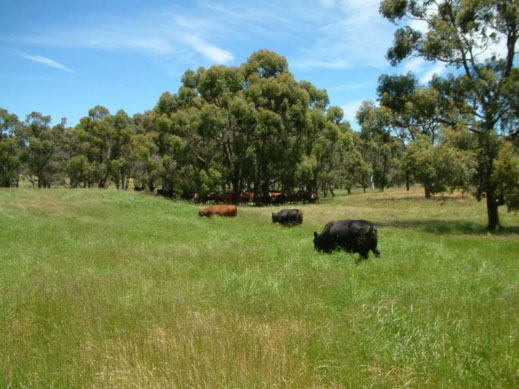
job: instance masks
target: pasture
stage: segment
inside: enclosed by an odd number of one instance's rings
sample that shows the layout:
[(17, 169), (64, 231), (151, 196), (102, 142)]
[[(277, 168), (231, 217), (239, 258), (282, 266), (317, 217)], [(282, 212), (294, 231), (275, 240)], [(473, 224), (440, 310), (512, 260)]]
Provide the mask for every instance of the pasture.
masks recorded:
[[(519, 215), (500, 210), (501, 221), (508, 230), (498, 234), (486, 234), (486, 206), (469, 197), (455, 196), (425, 201), (421, 188), (407, 192), (395, 189), (382, 193), (343, 195), (312, 205), (295, 205), (304, 212), (304, 224), (291, 228), (272, 223), (270, 215), (283, 207), (239, 206), (237, 218), (202, 218), (197, 215), (202, 206), (135, 193), (106, 190), (54, 190), (0, 189), (0, 387), (85, 387), (108, 388), (149, 387), (251, 388), (436, 387), (519, 387)], [(313, 251), (312, 234), (331, 220), (362, 218), (373, 221), (378, 228), (380, 257), (358, 262), (359, 255), (337, 252), (329, 255)]]

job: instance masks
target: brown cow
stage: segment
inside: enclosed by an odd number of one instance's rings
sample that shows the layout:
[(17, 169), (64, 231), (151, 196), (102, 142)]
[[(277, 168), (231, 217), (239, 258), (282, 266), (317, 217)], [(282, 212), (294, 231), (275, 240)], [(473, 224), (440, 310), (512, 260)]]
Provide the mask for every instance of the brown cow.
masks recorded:
[(312, 192), (311, 191), (310, 196), (309, 202), (313, 203), (318, 202), (319, 202), (320, 197), (319, 196), (316, 192)]
[(300, 190), (296, 192), (296, 196), (299, 201), (314, 203), (319, 201), (319, 196), (316, 192), (312, 192), (301, 190)]
[(233, 192), (231, 191), (227, 191), (227, 192), (222, 194), (218, 196), (217, 197), (216, 201), (228, 204), (231, 204), (232, 202)]
[(281, 192), (271, 191), (270, 193), (269, 191), (270, 201), (273, 204), (281, 204), (285, 202), (287, 198), (287, 194), (285, 192)]
[(239, 196), (239, 199), (241, 203), (246, 202), (244, 203), (251, 201), (251, 198), (253, 198), (253, 193), (249, 193), (249, 192), (242, 191)]
[(213, 205), (199, 211), (199, 216), (204, 216), (211, 217), (211, 216), (216, 214), (217, 215), (223, 216), (236, 217), (237, 215), (237, 207), (234, 205)]

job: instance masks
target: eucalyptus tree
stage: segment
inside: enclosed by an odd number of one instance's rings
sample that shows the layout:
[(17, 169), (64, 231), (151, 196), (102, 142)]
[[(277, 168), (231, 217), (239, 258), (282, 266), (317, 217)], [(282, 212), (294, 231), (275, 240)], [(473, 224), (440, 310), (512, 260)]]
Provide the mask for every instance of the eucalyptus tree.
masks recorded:
[(110, 173), (110, 164), (115, 135), (115, 131), (113, 127), (113, 118), (108, 109), (98, 105), (88, 111), (88, 116), (81, 118), (79, 123), (76, 127), (79, 139), (88, 162), (92, 165), (93, 179), (99, 188), (104, 188), (107, 184)]
[(289, 71), (286, 59), (272, 51), (262, 50), (251, 55), (247, 61), (239, 67), (213, 66), (207, 69), (201, 67), (196, 71), (189, 70), (184, 73), (181, 86), (176, 94), (164, 93), (154, 109), (156, 127), (159, 135), (159, 156), (168, 156), (176, 163), (172, 173), (177, 173), (174, 180), (184, 193), (196, 190), (206, 191), (220, 189), (233, 189), (235, 203), (243, 189), (265, 194), (274, 186), (281, 189), (290, 190), (298, 186), (297, 171), (305, 153), (310, 156), (313, 137), (322, 129), (315, 118), (321, 116), (325, 119), (324, 108), (328, 103), (327, 93), (314, 87), (308, 82), (297, 82)]
[(115, 140), (111, 150), (111, 156), (109, 166), (110, 177), (115, 184), (117, 189), (127, 190), (128, 189), (132, 168), (131, 152), (130, 147), (131, 138), (135, 132), (135, 127), (133, 121), (124, 110), (119, 110), (113, 117), (113, 127)]
[(29, 181), (37, 184), (38, 188), (50, 188), (56, 178), (56, 174), (59, 169), (59, 164), (54, 159), (57, 155), (62, 145), (64, 130), (64, 123), (50, 128), (51, 116), (45, 116), (38, 112), (32, 112), (27, 116), (20, 130), (20, 138), (24, 145), (23, 158), (25, 169), (25, 173)]
[(516, 59), (519, 34), (519, 0), (382, 0), (380, 10), (384, 17), (397, 24), (403, 20), (407, 25), (396, 30), (394, 43), (386, 55), (394, 66), (407, 58), (420, 57), (429, 61), (437, 61), (456, 68), (456, 73), (444, 78), (436, 77), (430, 85), (439, 91), (445, 106), (450, 106), (455, 115), (446, 114), (443, 119), (445, 124), (455, 128), (467, 128), (476, 139), (477, 172), (473, 179), (478, 199), (486, 198), (488, 222), (487, 229), (492, 230), (501, 229), (498, 207), (505, 204), (515, 209), (515, 187), (502, 186), (500, 180), (501, 174), (496, 174), (496, 163), (508, 140), (518, 136), (519, 109), (517, 101), (517, 91), (519, 87), (519, 72)]
[(130, 144), (130, 148), (131, 158), (134, 166), (133, 175), (136, 185), (145, 188), (147, 187), (150, 192), (153, 192), (160, 177), (162, 161), (159, 157), (156, 141), (158, 134), (155, 132), (149, 132), (144, 134), (137, 134), (131, 137)]
[[(174, 191), (185, 197), (192, 197), (196, 191), (206, 192), (221, 190), (223, 165), (220, 138), (216, 135), (217, 130), (212, 127), (221, 117), (222, 111), (217, 104), (209, 103), (202, 97), (199, 91), (199, 81), (207, 70), (201, 66), (197, 71), (187, 70), (182, 77), (182, 84), (175, 95), (165, 91), (153, 111), (153, 121), (157, 135), (158, 153), (162, 162), (162, 169), (161, 176), (164, 187)], [(211, 81), (208, 81), (207, 90), (211, 89)], [(218, 96), (214, 95), (215, 101), (219, 101)], [(219, 82), (214, 77), (212, 81)], [(218, 92), (212, 90), (209, 94)]]
[(389, 108), (382, 106), (378, 106), (370, 101), (364, 101), (356, 114), (356, 118), (361, 126), (361, 136), (365, 143), (365, 152), (370, 154), (369, 158), (372, 164), (373, 181), (374, 185), (382, 191), (390, 184), (390, 174), (395, 170), (398, 159), (402, 152), (402, 141), (393, 134), (392, 129), (393, 112)]
[(412, 172), (415, 179), (424, 186), (425, 193), (425, 197), (429, 199), (434, 194), (458, 187), (458, 188), (467, 189), (467, 177), (472, 173), (473, 163), (472, 153), (468, 155), (460, 150), (450, 146), (446, 141), (439, 144), (431, 144), (430, 140), (426, 135), (421, 134), (409, 145), (402, 159), (403, 167)]
[[(266, 195), (272, 187), (287, 190), (304, 186), (315, 190), (320, 181), (324, 181), (338, 159), (333, 155), (348, 139), (350, 128), (341, 121), (343, 113), (331, 108), (326, 111), (329, 101), (326, 91), (316, 88), (307, 81), (296, 81), (289, 70), (286, 58), (266, 49), (252, 54), (245, 63), (237, 67), (217, 66), (185, 71), (177, 93), (164, 92), (149, 115), (138, 118), (136, 134), (132, 144), (133, 155), (141, 168), (136, 168), (136, 175), (139, 171), (151, 178), (150, 168), (158, 169), (158, 176), (185, 196), (198, 191), (206, 192), (216, 190), (233, 189), (235, 203), (242, 190), (252, 190), (257, 194)], [(315, 161), (316, 165), (307, 165), (307, 161)], [(301, 174), (303, 169), (308, 175)]]
[(250, 179), (252, 159), (250, 153), (251, 133), (256, 123), (256, 112), (244, 98), (244, 87), (245, 79), (241, 67), (227, 67), (220, 65), (214, 66), (206, 70), (198, 72), (197, 89), (200, 93), (203, 104), (200, 110), (200, 120), (199, 133), (206, 142), (213, 143), (216, 154), (220, 161), (219, 165), (222, 179), (233, 189), (234, 197), (233, 201), (237, 203), (239, 194)]
[[(72, 149), (70, 158), (74, 158), (73, 163), (67, 167), (68, 171), (83, 180), (89, 181), (88, 187), (94, 182), (100, 188), (105, 188), (111, 179), (119, 189), (127, 189), (131, 172), (131, 157), (130, 144), (131, 138), (135, 131), (135, 127), (132, 120), (123, 110), (119, 110), (115, 115), (111, 115), (107, 108), (97, 105), (88, 111), (88, 116), (81, 118), (79, 123), (74, 130), (74, 136), (69, 141), (69, 145)], [(75, 178), (73, 183), (78, 184)]]
[[(331, 121), (327, 124), (325, 109), (329, 101), (326, 92), (318, 89), (306, 81), (297, 82), (289, 70), (286, 58), (268, 50), (261, 50), (252, 54), (243, 66), (245, 76), (246, 99), (253, 104), (257, 112), (257, 123), (253, 131), (254, 179), (254, 192), (266, 192), (272, 184), (277, 182), (281, 189), (290, 190), (297, 186), (305, 185), (317, 189), (318, 179), (315, 174), (321, 171), (320, 161), (313, 154), (313, 148), (318, 135), (323, 131), (336, 132), (336, 124)], [(304, 172), (310, 173), (302, 182)]]
[(338, 107), (330, 107), (326, 113), (320, 109), (316, 109), (312, 110), (310, 115), (313, 119), (315, 133), (308, 137), (307, 143), (310, 147), (305, 155), (307, 158), (306, 163), (311, 162), (312, 166), (310, 181), (300, 180), (300, 184), (305, 185), (307, 190), (316, 191), (320, 188), (324, 191), (325, 197), (329, 189), (333, 195), (333, 186), (341, 186), (347, 179), (345, 169), (349, 155), (352, 151), (352, 133), (349, 123), (342, 123), (343, 111)]
[(20, 123), (16, 114), (9, 114), (7, 110), (0, 108), (0, 187), (9, 187), (18, 185), (21, 167), (21, 154), (23, 149), (20, 139), (16, 134), (20, 127)]

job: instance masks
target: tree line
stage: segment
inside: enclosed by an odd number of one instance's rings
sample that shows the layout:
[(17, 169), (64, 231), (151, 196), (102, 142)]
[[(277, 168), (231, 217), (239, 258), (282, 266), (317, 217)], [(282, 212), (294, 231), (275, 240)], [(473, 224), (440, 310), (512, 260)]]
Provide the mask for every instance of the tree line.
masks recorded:
[[(105, 188), (109, 182), (123, 190), (128, 189), (131, 181), (139, 188), (152, 192), (158, 189), (190, 199), (196, 192), (205, 193), (230, 189), (237, 195), (245, 190), (261, 195), (273, 189), (291, 191), (299, 189), (331, 191), (342, 184), (348, 173), (344, 168), (354, 144), (354, 135), (348, 123), (342, 122), (343, 114), (341, 108), (329, 106), (328, 93), (306, 81), (297, 82), (290, 72), (285, 58), (265, 49), (252, 54), (247, 62), (237, 67), (216, 66), (185, 71), (177, 93), (164, 92), (152, 110), (129, 117), (122, 109), (113, 115), (103, 106), (95, 106), (74, 128), (68, 128), (64, 120), (58, 125), (50, 126), (51, 118), (36, 112), (30, 113), (23, 122), (4, 109), (0, 110), (1, 143), (0, 148), (0, 186), (16, 186), (22, 176), (41, 189), (56, 185)], [(364, 182), (368, 183), (370, 171), (366, 166)], [(359, 163), (365, 163), (359, 156)]]
[[(130, 117), (122, 109), (113, 115), (105, 108), (97, 105), (73, 128), (67, 128), (66, 121), (51, 127), (49, 117), (33, 111), (22, 121), (0, 108), (0, 186), (16, 186), (21, 177), (42, 188), (58, 185), (105, 188), (110, 181), (119, 189), (128, 190), (131, 181), (138, 188), (191, 198), (195, 194), (232, 190), (234, 203), (242, 191), (253, 192), (256, 198), (266, 198), (271, 189), (290, 192), (299, 189), (333, 194), (336, 188), (384, 188), (421, 183), (427, 198), (446, 190), (461, 189), (487, 201), (488, 229), (500, 229), (498, 206), (507, 205), (510, 210), (519, 209), (519, 69), (514, 61), (519, 33), (519, 2), (494, 0), (488, 2), (448, 0), (433, 3), (429, 1), (383, 0), (380, 7), (382, 15), (393, 22), (416, 20), (423, 22), (427, 32), (407, 26), (399, 28), (387, 56), (394, 65), (412, 56), (453, 65), (455, 72), (445, 77), (436, 76), (426, 85), (421, 85), (413, 73), (380, 76), (377, 89), (377, 101), (364, 101), (356, 116), (361, 131), (353, 131), (339, 107), (331, 106), (327, 93), (306, 81), (296, 81), (285, 58), (269, 50), (261, 50), (252, 54), (245, 63), (237, 67), (217, 66), (185, 71), (177, 93), (164, 92), (153, 109)], [(480, 56), (497, 45), (496, 30), (506, 39), (505, 55)]]

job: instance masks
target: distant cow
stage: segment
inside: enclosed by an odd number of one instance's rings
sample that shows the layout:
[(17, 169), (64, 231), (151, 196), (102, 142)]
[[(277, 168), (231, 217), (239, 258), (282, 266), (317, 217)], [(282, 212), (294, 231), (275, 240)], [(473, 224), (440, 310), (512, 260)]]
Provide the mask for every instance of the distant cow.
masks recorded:
[(174, 192), (172, 188), (163, 188), (157, 190), (157, 195), (164, 196), (162, 197), (167, 197), (171, 198), (174, 197)]
[(300, 210), (296, 209), (284, 209), (276, 213), (272, 213), (272, 222), (276, 222), (285, 225), (295, 225), (303, 223), (303, 214)]
[(377, 230), (372, 222), (361, 220), (342, 220), (340, 221), (333, 221), (326, 224), (321, 234), (314, 232), (314, 246), (318, 251), (329, 252), (337, 248), (341, 248), (348, 252), (359, 253), (362, 258), (367, 259), (370, 249), (377, 258), (380, 254), (377, 248)]
[(275, 204), (281, 204), (286, 202), (287, 200), (287, 196), (284, 192), (280, 192), (273, 191), (269, 192), (270, 203)]
[(232, 217), (236, 217), (237, 215), (237, 207), (234, 205), (213, 205), (199, 211), (199, 216), (205, 216), (210, 217), (213, 215), (227, 216)]
[(301, 190), (300, 190), (295, 193), (295, 198), (300, 201), (314, 203), (319, 201), (319, 196), (316, 192), (312, 192)]
[(243, 203), (250, 202), (253, 197), (253, 193), (248, 192), (244, 191), (242, 191), (239, 196), (239, 201)]

